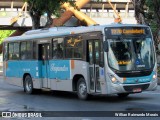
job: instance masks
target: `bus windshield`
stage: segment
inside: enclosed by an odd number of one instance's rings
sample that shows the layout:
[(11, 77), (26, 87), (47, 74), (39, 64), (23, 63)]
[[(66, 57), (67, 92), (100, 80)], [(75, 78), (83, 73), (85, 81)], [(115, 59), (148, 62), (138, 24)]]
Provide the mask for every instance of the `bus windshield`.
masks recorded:
[(152, 36), (149, 28), (147, 27), (140, 27), (136, 26), (132, 27), (127, 26), (125, 27), (113, 27), (107, 28), (105, 29), (106, 39), (108, 43), (109, 52), (108, 53), (108, 63), (111, 68), (118, 71), (136, 71), (151, 70), (154, 66), (155, 59), (153, 47)]
[(121, 40), (117, 39), (109, 39), (107, 40), (109, 44), (108, 61), (110, 67), (116, 70), (121, 71), (130, 71), (145, 70), (153, 68), (154, 64), (154, 55), (153, 50), (152, 39), (148, 37), (133, 37), (131, 38), (121, 38)]

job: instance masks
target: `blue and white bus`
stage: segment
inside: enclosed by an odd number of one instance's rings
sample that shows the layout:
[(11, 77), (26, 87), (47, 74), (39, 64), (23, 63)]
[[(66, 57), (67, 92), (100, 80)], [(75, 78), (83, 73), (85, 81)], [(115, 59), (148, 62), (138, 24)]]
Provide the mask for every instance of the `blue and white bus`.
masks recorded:
[(80, 99), (87, 99), (89, 95), (98, 95), (117, 94), (121, 97), (125, 97), (132, 93), (138, 93), (146, 90), (150, 91), (156, 89), (157, 85), (157, 66), (155, 56), (155, 52), (154, 43), (150, 27), (143, 25), (110, 24), (112, 25), (81, 27), (58, 27), (46, 29), (31, 30), (20, 36), (10, 37), (4, 41), (3, 55), (4, 61), (4, 76), (6, 81), (11, 84), (23, 87), (25, 92), (29, 94), (33, 93), (36, 89), (43, 89), (65, 91), (75, 91)]

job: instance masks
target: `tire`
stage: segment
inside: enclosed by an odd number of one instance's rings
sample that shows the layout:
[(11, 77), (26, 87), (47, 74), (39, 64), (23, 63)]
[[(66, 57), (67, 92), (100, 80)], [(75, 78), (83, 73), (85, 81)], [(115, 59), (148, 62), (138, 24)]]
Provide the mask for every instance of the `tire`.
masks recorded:
[(128, 97), (129, 93), (119, 93), (121, 94), (117, 94), (119, 98), (124, 98)]
[(24, 83), (24, 91), (28, 94), (32, 94), (34, 90), (33, 88), (33, 84), (32, 79), (30, 76), (31, 75), (27, 75), (25, 78)]
[(79, 99), (83, 100), (87, 100), (89, 96), (87, 92), (87, 86), (85, 81), (84, 78), (80, 78), (78, 81), (77, 86), (77, 94)]

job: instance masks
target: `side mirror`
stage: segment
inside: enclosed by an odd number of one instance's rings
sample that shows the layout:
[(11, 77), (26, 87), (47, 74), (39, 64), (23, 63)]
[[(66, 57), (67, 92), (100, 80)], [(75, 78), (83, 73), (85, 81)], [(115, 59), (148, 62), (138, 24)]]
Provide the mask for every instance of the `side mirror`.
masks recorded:
[(109, 51), (108, 45), (108, 41), (104, 41), (103, 46), (104, 51), (107, 52)]

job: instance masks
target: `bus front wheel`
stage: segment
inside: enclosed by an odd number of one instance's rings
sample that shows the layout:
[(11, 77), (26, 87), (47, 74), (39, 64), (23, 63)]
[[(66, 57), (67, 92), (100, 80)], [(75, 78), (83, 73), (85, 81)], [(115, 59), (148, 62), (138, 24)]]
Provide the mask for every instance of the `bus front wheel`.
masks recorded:
[(88, 98), (87, 87), (86, 83), (84, 79), (85, 78), (81, 78), (78, 80), (77, 87), (77, 92), (79, 99), (84, 100), (86, 100)]
[(32, 94), (33, 92), (33, 84), (32, 79), (28, 74), (25, 78), (24, 83), (24, 91), (28, 94)]

